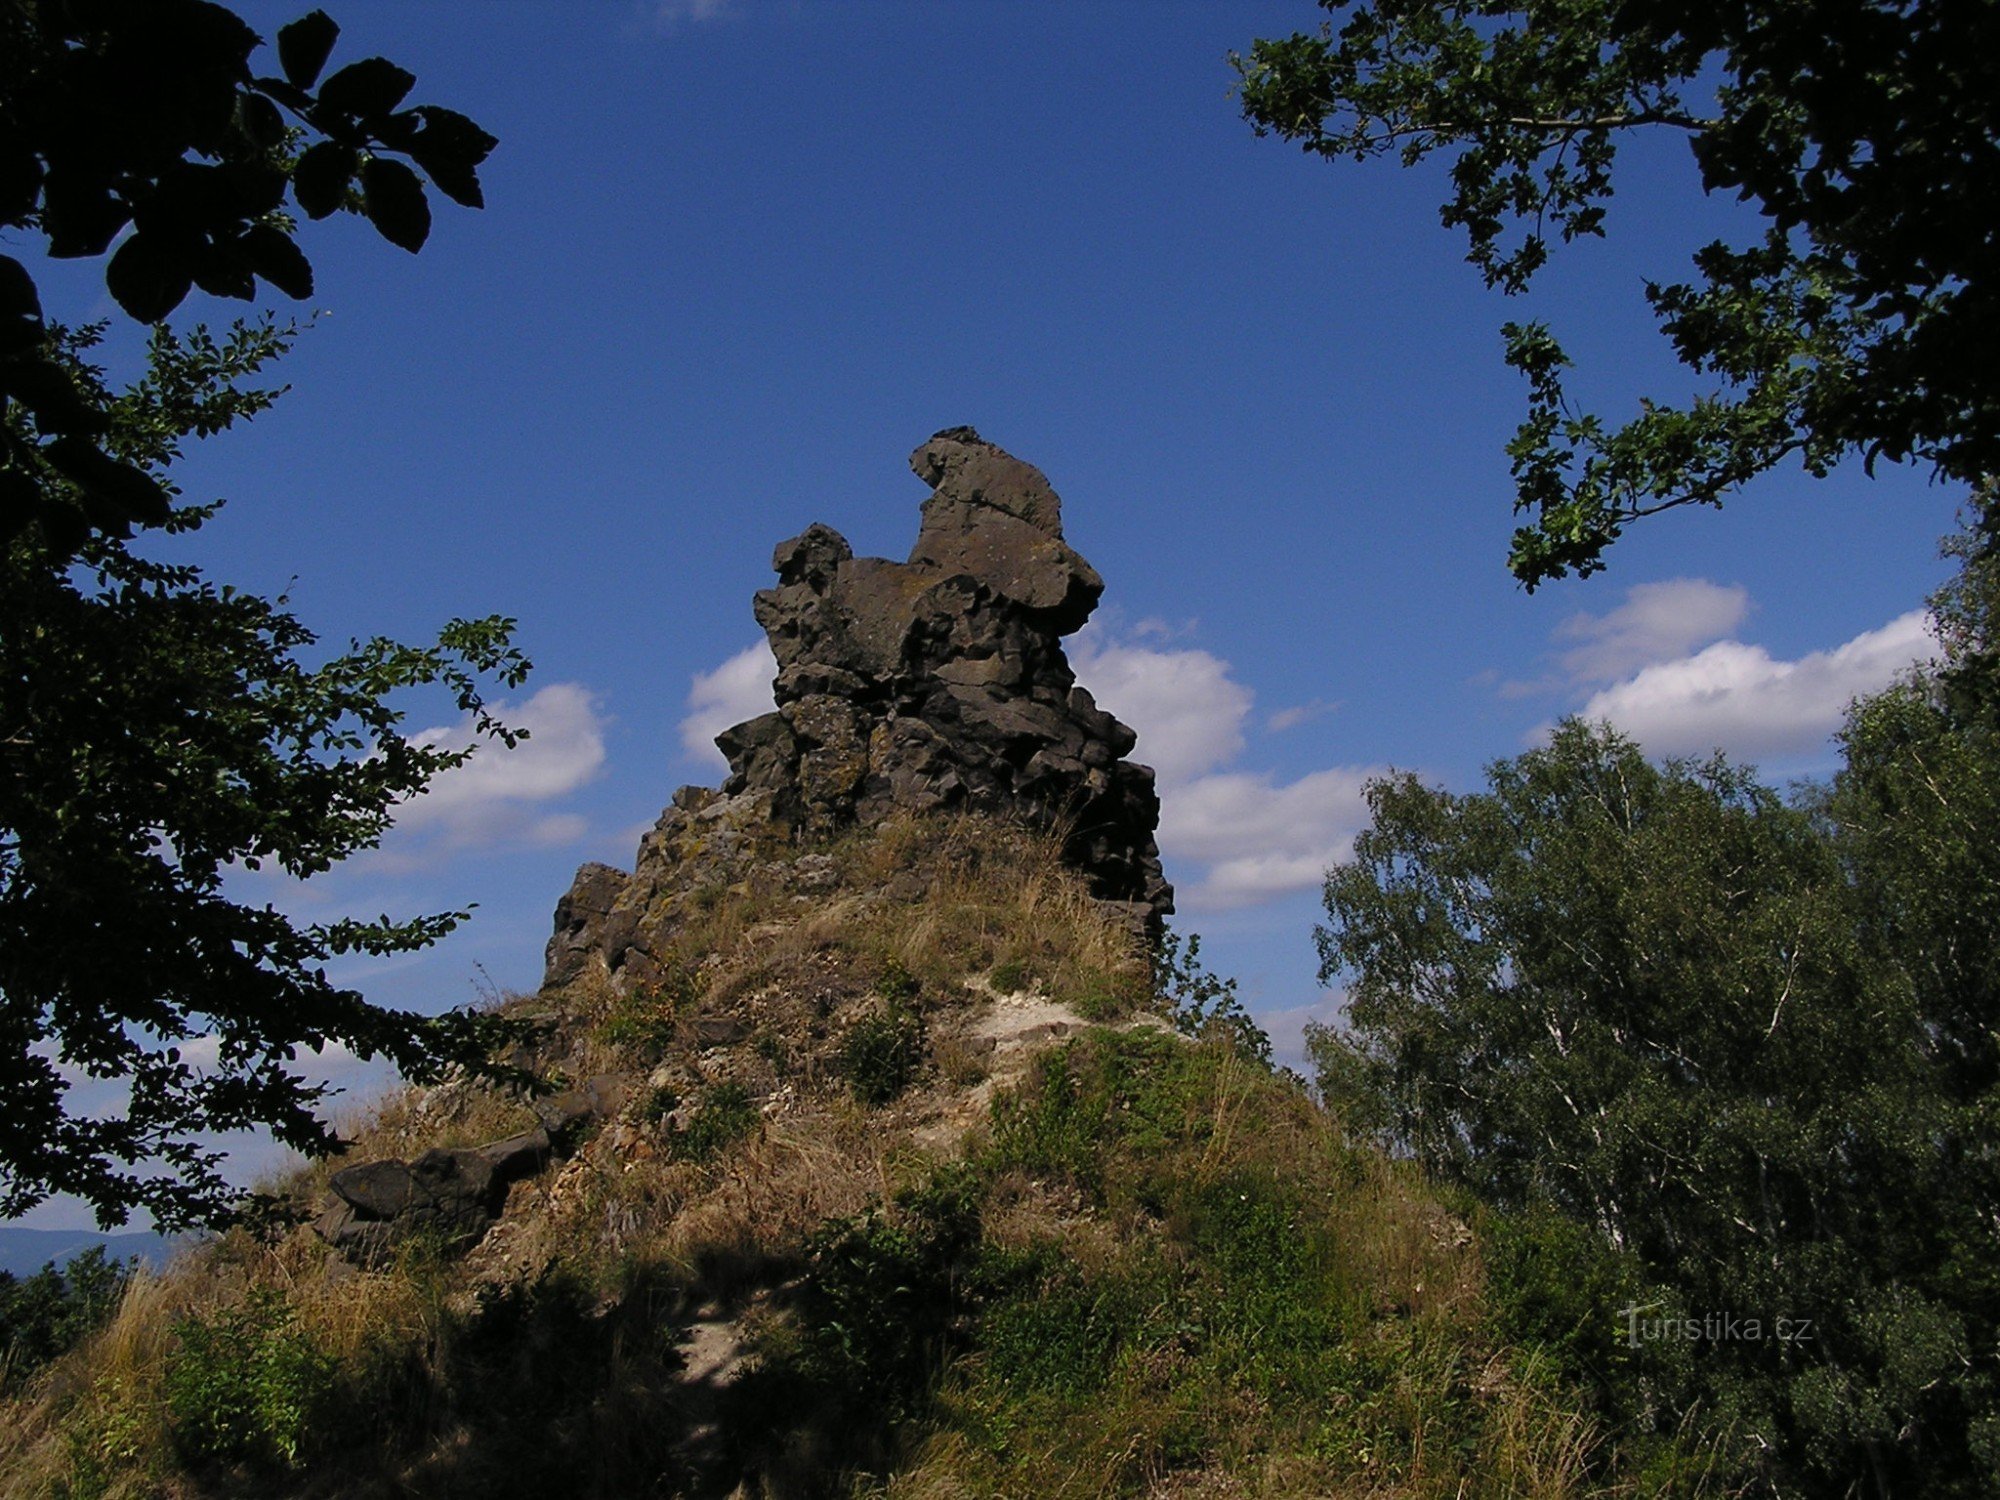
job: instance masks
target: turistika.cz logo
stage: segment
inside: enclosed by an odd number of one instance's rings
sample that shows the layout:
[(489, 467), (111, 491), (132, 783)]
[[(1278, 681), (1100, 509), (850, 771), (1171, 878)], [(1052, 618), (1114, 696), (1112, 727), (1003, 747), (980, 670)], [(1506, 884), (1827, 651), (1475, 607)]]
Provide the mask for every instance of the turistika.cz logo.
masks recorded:
[(1788, 1343), (1805, 1343), (1813, 1340), (1813, 1319), (1780, 1315), (1771, 1321), (1724, 1312), (1710, 1312), (1700, 1316), (1646, 1316), (1664, 1306), (1660, 1302), (1642, 1306), (1630, 1305), (1619, 1311), (1628, 1347), (1636, 1348), (1647, 1342), (1712, 1343), (1777, 1341)]

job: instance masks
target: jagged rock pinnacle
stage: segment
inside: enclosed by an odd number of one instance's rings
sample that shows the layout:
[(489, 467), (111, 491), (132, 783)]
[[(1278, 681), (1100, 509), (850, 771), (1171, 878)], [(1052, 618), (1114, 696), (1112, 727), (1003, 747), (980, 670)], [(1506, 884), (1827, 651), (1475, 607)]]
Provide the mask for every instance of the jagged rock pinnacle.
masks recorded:
[(778, 585), (756, 594), (753, 607), (777, 660), (776, 709), (716, 737), (732, 771), (720, 794), (684, 788), (645, 843), (634, 876), (587, 865), (559, 908), (547, 975), (558, 984), (599, 956), (613, 973), (650, 951), (647, 918), (694, 820), (709, 830), (698, 842), (705, 853), (746, 847), (765, 829), (808, 840), (908, 813), (969, 809), (1060, 831), (1067, 861), (1088, 876), (1095, 894), (1152, 927), (1173, 907), (1153, 839), (1160, 811), (1151, 769), (1125, 761), (1137, 738), (1078, 686), (1059, 641), (1085, 624), (1104, 588), (1098, 573), (1063, 540), (1060, 499), (1042, 472), (961, 426), (939, 432), (913, 453), (910, 467), (932, 490), (908, 561), (856, 557), (841, 534), (819, 523), (774, 549)]

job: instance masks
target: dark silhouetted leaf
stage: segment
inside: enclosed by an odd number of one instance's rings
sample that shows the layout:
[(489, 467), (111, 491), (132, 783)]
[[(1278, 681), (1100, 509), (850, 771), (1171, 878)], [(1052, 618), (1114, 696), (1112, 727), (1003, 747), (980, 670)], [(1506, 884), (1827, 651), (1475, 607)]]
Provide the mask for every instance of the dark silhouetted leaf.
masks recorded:
[(311, 296), (314, 284), (312, 271), (308, 259), (290, 236), (272, 226), (261, 224), (252, 227), (244, 236), (243, 243), (255, 271), (278, 289), (294, 299), (304, 299)]
[(129, 210), (100, 177), (69, 171), (52, 173), (44, 182), (42, 227), (49, 240), (49, 254), (56, 258), (90, 257), (103, 254), (130, 218)]
[(237, 106), (238, 122), (245, 137), (254, 145), (261, 149), (270, 149), (283, 143), (285, 132), (283, 118), (276, 105), (268, 98), (258, 93), (244, 93), (239, 98)]
[(387, 158), (372, 157), (363, 164), (361, 172), (365, 209), (370, 220), (389, 242), (414, 253), (420, 249), (428, 236), (431, 214), (421, 181), (407, 165)]
[(39, 345), (45, 331), (41, 306), (32, 277), (20, 263), (10, 257), (0, 256), (0, 356), (12, 357)]
[(188, 243), (162, 234), (134, 233), (110, 260), (106, 270), (107, 287), (117, 302), (131, 316), (143, 323), (159, 322), (184, 301), (195, 277)]
[(315, 102), (311, 94), (298, 88), (281, 78), (261, 76), (252, 81), (256, 90), (288, 108), (302, 113), (312, 108)]
[(287, 79), (297, 88), (307, 90), (312, 88), (329, 56), (339, 33), (339, 27), (324, 11), (316, 10), (280, 28), (276, 37), (281, 65)]
[(330, 140), (312, 145), (301, 155), (292, 175), (293, 191), (301, 209), (312, 219), (322, 219), (344, 206), (351, 181), (359, 164), (359, 153), (353, 148)]
[(62, 436), (40, 449), (49, 462), (82, 490), (87, 497), (86, 506), (93, 524), (109, 528), (121, 522), (158, 525), (170, 515), (169, 499), (159, 483), (141, 469), (108, 457), (88, 440), (74, 436)]
[(31, 357), (0, 362), (0, 389), (34, 411), (38, 427), (46, 434), (66, 433), (95, 434), (107, 426), (107, 415), (86, 399), (63, 368), (49, 359)]
[(370, 122), (370, 131), (382, 147), (399, 152), (408, 152), (414, 144), (420, 123), (420, 116), (413, 111), (400, 111)]
[(374, 57), (348, 65), (327, 78), (319, 92), (319, 102), (322, 108), (360, 117), (385, 115), (396, 109), (415, 83), (414, 75), (384, 58)]
[(498, 140), (464, 115), (431, 105), (412, 111), (424, 121), (424, 128), (409, 146), (411, 156), (444, 194), (467, 207), (483, 208), (483, 195), (474, 168), (488, 156)]
[(199, 250), (192, 258), (195, 269), (195, 284), (210, 295), (238, 300), (251, 300), (255, 295), (255, 276), (251, 259), (240, 237), (212, 243)]
[(0, 143), (0, 222), (15, 223), (31, 213), (42, 183), (43, 169), (39, 159), (23, 140)]

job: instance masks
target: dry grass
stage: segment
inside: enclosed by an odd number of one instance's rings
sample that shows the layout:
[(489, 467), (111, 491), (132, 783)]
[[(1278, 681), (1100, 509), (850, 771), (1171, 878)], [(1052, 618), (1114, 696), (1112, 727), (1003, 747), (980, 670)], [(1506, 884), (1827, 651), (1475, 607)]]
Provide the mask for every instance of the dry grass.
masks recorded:
[[(513, 1188), (503, 1220), (461, 1260), (414, 1250), (381, 1275), (350, 1269), (303, 1229), (267, 1245), (238, 1232), (157, 1277), (138, 1277), (114, 1320), (0, 1413), (0, 1494), (56, 1497), (518, 1493), (518, 1444), (536, 1438), (576, 1495), (648, 1494), (715, 1412), (681, 1385), (674, 1350), (697, 1306), (753, 1307), (768, 1351), (800, 1336), (784, 1299), (809, 1271), (813, 1236), (931, 1179), (939, 1150), (994, 1162), (994, 1131), (958, 1140), (975, 1102), (1019, 1075), (1020, 1056), (999, 1070), (969, 1028), (1002, 991), (1024, 991), (1100, 1019), (1155, 1005), (1147, 956), (1061, 863), (1057, 841), (976, 818), (900, 822), (819, 850), (839, 872), (834, 891), (803, 900), (777, 876), (676, 897), (660, 977), (644, 988), (595, 976), (507, 1008), (549, 1018), (549, 1034), (527, 1059), (557, 1083), (615, 1071), (641, 1079), (630, 1106), (559, 1165)], [(1096, 1043), (1168, 1062), (1142, 1108), (1155, 1134), (1110, 1150), (1097, 1185), (1005, 1162), (982, 1168), (984, 1242), (1000, 1253), (1053, 1245), (1076, 1274), (1095, 1282), (1214, 1274), (1193, 1248), (1187, 1207), (1239, 1180), (1270, 1183), (1315, 1220), (1329, 1278), (1373, 1368), (1394, 1372), (1378, 1389), (1327, 1392), (1323, 1420), (1236, 1376), (1196, 1368), (1175, 1342), (1138, 1337), (1100, 1389), (1073, 1408), (1004, 1402), (973, 1358), (939, 1387), (935, 1415), (872, 1494), (903, 1497), (1138, 1494), (1168, 1496), (1582, 1495), (1595, 1436), (1542, 1372), (1484, 1339), (1479, 1247), (1414, 1172), (1348, 1145), (1301, 1093), (1221, 1043), (1192, 1048), (1149, 1032)], [(335, 1366), (355, 1419), (309, 1470), (255, 1475), (188, 1472), (176, 1457), (160, 1394), (180, 1320), (239, 1306), (259, 1292), (281, 1296), (297, 1327)], [(511, 1092), (461, 1083), (393, 1096), (351, 1123), (352, 1162), (491, 1140), (527, 1127), (531, 1111)], [(857, 1020), (897, 1005), (923, 1017), (927, 1063), (909, 1090), (879, 1109), (855, 1103), (842, 1070), (842, 1043)], [(697, 1159), (676, 1148), (694, 1110), (726, 1088), (754, 1102), (756, 1118), (740, 1137)], [(992, 1422), (1003, 1418), (1042, 1446), (1036, 1454), (996, 1463)], [(285, 1185), (309, 1206), (339, 1163), (321, 1163)], [(1375, 1430), (1394, 1435), (1396, 1462), (1373, 1462), (1359, 1445)], [(1441, 1456), (1477, 1420), (1477, 1466)], [(759, 1418), (781, 1435), (797, 1413), (782, 1407)], [(793, 1459), (810, 1470), (819, 1450), (799, 1439)]]

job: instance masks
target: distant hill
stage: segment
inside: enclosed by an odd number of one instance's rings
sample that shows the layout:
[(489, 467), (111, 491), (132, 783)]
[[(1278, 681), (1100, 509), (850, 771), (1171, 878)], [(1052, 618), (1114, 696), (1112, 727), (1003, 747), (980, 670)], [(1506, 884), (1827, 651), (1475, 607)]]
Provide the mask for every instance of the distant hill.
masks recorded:
[(0, 1225), (0, 1270), (18, 1276), (32, 1275), (51, 1261), (62, 1263), (95, 1246), (104, 1246), (108, 1258), (119, 1261), (135, 1256), (156, 1269), (166, 1264), (174, 1245), (165, 1237), (153, 1232), (132, 1232), (110, 1235), (90, 1230), (42, 1230)]

